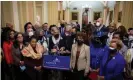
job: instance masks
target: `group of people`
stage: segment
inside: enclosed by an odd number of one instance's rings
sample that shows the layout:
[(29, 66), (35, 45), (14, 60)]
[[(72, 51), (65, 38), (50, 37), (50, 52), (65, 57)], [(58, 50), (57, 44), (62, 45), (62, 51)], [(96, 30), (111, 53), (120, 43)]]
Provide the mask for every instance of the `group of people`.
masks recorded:
[[(53, 25), (48, 26), (48, 23), (44, 23), (42, 26), (38, 27), (35, 28), (31, 22), (27, 22), (24, 26), (24, 33), (18, 32), (14, 30), (13, 29), (13, 25), (9, 24), (6, 25), (6, 27), (2, 28), (2, 45), (1, 43), (2, 49), (1, 47), (2, 52), (1, 57), (2, 55), (2, 80), (20, 80), (24, 79), (33, 80), (51, 80), (52, 78), (48, 76), (54, 71), (56, 73), (61, 73), (59, 74), (61, 78), (53, 79), (56, 80), (83, 80), (87, 79), (92, 80), (132, 80), (133, 72), (133, 29), (132, 27), (128, 29), (128, 32), (126, 32), (126, 28), (122, 25), (117, 28), (115, 23), (110, 23), (110, 25), (106, 27), (103, 23), (102, 18), (99, 18), (95, 24), (92, 24), (91, 22), (80, 30), (80, 25), (78, 24), (76, 25), (68, 24), (63, 21), (60, 23), (60, 27)], [(62, 71), (46, 69), (43, 66), (43, 56), (45, 55), (71, 56), (70, 57), (70, 71)]]

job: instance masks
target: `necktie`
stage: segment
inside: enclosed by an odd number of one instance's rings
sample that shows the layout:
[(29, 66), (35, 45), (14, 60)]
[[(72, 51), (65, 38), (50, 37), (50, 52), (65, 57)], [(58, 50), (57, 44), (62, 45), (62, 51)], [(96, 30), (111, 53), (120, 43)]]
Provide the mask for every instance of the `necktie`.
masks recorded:
[(63, 29), (65, 28), (63, 28), (62, 27), (61, 32), (63, 36), (64, 30)]

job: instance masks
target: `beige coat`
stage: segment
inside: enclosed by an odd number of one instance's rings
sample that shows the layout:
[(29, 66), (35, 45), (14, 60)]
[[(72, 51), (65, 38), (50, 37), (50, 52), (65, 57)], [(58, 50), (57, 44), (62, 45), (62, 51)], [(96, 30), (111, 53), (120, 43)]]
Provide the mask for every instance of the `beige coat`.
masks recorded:
[[(79, 56), (77, 65), (78, 71), (83, 70), (85, 70), (85, 73), (88, 73), (89, 72), (90, 62), (90, 50), (89, 46), (88, 46), (84, 44), (81, 46), (80, 55)], [(73, 69), (75, 68), (76, 57), (77, 49), (77, 44), (73, 44), (72, 46), (71, 55), (70, 68)]]

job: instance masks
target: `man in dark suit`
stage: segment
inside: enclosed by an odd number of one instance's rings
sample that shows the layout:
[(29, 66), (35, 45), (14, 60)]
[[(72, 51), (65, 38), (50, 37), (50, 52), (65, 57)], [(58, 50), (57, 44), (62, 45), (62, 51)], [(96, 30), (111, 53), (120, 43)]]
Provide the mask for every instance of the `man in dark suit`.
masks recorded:
[(47, 38), (51, 36), (48, 28), (48, 23), (44, 23), (42, 26), (43, 30), (44, 30), (44, 34)]
[(65, 23), (63, 19), (60, 24), (60, 28), (58, 29), (60, 29), (60, 33), (62, 37), (65, 35)]
[(59, 32), (59, 30), (57, 26), (55, 25), (54, 24), (51, 28), (51, 33), (52, 35), (49, 39), (49, 51), (52, 53), (58, 53), (58, 51), (63, 51), (65, 49), (65, 45), (64, 40), (61, 36)]
[(96, 30), (94, 32), (95, 35), (100, 35), (102, 33), (106, 33), (104, 34), (108, 33), (108, 29), (107, 28), (103, 23), (103, 19), (101, 18), (99, 18), (96, 23)]

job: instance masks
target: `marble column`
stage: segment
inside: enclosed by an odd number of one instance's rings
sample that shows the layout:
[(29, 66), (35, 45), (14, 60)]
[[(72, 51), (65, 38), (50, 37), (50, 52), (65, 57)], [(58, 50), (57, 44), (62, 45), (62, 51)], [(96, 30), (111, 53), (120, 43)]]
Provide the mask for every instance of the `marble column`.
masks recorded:
[(104, 11), (103, 20), (103, 24), (106, 24), (107, 16), (109, 9), (107, 6), (104, 6)]
[(13, 21), (14, 19), (13, 23), (14, 21), (14, 26), (16, 31), (20, 31), (19, 21), (18, 10), (17, 1), (12, 1), (13, 7), (12, 5), (13, 9)]

